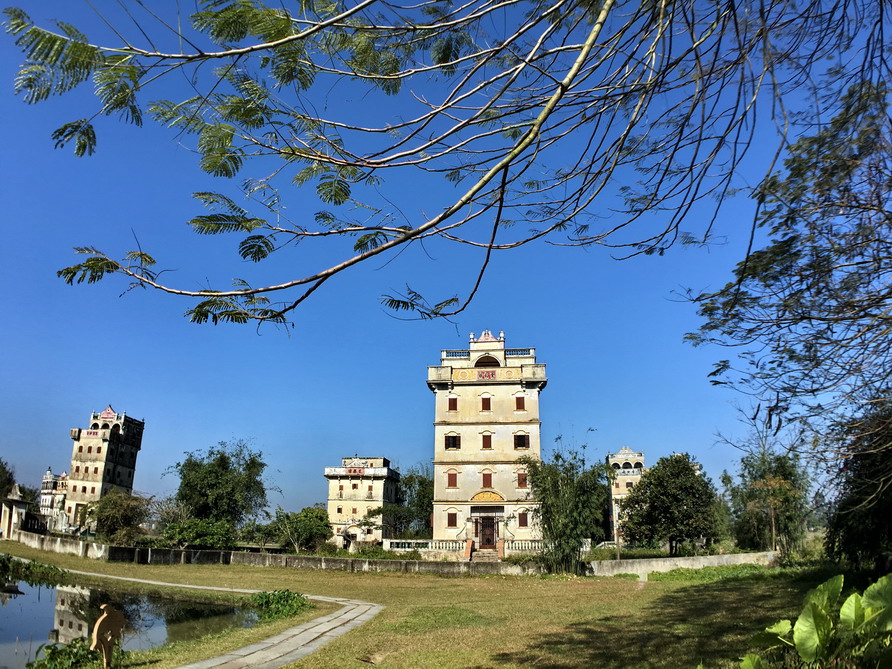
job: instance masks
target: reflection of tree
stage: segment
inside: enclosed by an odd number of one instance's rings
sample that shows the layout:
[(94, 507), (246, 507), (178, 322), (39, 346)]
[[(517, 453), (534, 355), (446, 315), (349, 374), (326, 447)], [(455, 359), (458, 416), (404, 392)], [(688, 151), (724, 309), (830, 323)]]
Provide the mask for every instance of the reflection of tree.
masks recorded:
[(62, 615), (67, 619), (75, 619), (84, 624), (87, 634), (78, 634), (86, 637), (101, 614), (100, 606), (107, 603), (123, 613), (126, 621), (125, 639), (144, 636), (158, 624), (163, 624), (166, 629), (166, 643), (193, 639), (220, 632), (233, 627), (248, 627), (256, 622), (256, 615), (249, 609), (241, 609), (234, 605), (176, 599), (155, 594), (105, 590), (77, 587), (60, 587), (57, 591), (57, 619)]

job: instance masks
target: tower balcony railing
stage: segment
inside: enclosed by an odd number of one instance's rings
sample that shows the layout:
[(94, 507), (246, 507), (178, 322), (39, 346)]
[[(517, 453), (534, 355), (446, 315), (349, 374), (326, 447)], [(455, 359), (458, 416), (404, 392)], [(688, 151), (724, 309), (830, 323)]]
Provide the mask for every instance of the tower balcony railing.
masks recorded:
[(614, 469), (615, 473), (619, 476), (640, 476), (642, 472), (642, 468), (628, 468), (622, 469)]
[(504, 354), (508, 357), (517, 356), (530, 356), (534, 355), (534, 349), (528, 348), (523, 348), (521, 349), (506, 349)]
[(470, 358), (470, 350), (443, 350), (443, 357), (447, 358), (468, 359)]

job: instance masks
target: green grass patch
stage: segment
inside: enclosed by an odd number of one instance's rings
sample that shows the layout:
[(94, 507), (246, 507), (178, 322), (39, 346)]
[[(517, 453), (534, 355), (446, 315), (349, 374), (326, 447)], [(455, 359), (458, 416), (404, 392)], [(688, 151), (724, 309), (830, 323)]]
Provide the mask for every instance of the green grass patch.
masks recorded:
[[(217, 565), (152, 566), (91, 561), (64, 555), (43, 554), (9, 542), (2, 545), (8, 551), (62, 567), (171, 582), (265, 590), (286, 589), (304, 593), (364, 600), (383, 604), (386, 608), (362, 626), (338, 638), (294, 665), (297, 669), (367, 668), (370, 663), (385, 669), (451, 669), (536, 666), (557, 668), (592, 667), (604, 669), (696, 667), (700, 662), (711, 668), (732, 667), (752, 648), (752, 636), (779, 619), (797, 617), (804, 593), (826, 579), (825, 573), (806, 569), (769, 569), (710, 581), (653, 581), (633, 583), (623, 578), (574, 578), (507, 576), (447, 578), (424, 574), (346, 572)], [(255, 630), (239, 630), (247, 644), (260, 638)], [(149, 659), (144, 667), (163, 669), (174, 664), (160, 665)], [(211, 655), (227, 652), (216, 647)], [(181, 657), (180, 664), (193, 660)]]
[(624, 579), (633, 580), (640, 580), (640, 576), (638, 574), (630, 573), (620, 573), (612, 575), (612, 578)]

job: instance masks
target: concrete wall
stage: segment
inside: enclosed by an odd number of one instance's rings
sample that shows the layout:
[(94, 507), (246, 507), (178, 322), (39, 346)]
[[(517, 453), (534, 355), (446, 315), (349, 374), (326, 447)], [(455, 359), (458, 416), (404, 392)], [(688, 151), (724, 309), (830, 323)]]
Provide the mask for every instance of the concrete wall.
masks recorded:
[(61, 538), (19, 531), (11, 533), (11, 539), (35, 549), (63, 554), (69, 554), (92, 559), (109, 559), (109, 547), (99, 543), (83, 542), (76, 539)]
[(775, 562), (776, 556), (774, 552), (733, 554), (706, 556), (669, 558), (632, 559), (590, 562), (592, 576), (612, 576), (626, 573), (637, 574), (641, 580), (646, 580), (649, 573), (656, 572), (666, 572), (681, 568), (698, 569), (704, 567), (749, 564), (769, 565)]

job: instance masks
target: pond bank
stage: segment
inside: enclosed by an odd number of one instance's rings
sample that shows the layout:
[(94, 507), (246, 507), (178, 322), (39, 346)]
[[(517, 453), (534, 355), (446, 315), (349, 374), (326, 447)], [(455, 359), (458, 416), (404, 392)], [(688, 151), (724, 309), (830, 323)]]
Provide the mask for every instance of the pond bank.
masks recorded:
[[(285, 630), (268, 638), (218, 656), (182, 666), (189, 669), (207, 669), (224, 665), (229, 669), (238, 669), (250, 667), (262, 667), (266, 669), (277, 669), (305, 657), (339, 636), (363, 624), (383, 609), (382, 605), (358, 600), (305, 594), (308, 599), (340, 605), (339, 610)], [(70, 573), (97, 579), (108, 579), (160, 587), (246, 594), (254, 594), (260, 590), (185, 584), (102, 574), (79, 570), (66, 570)]]

